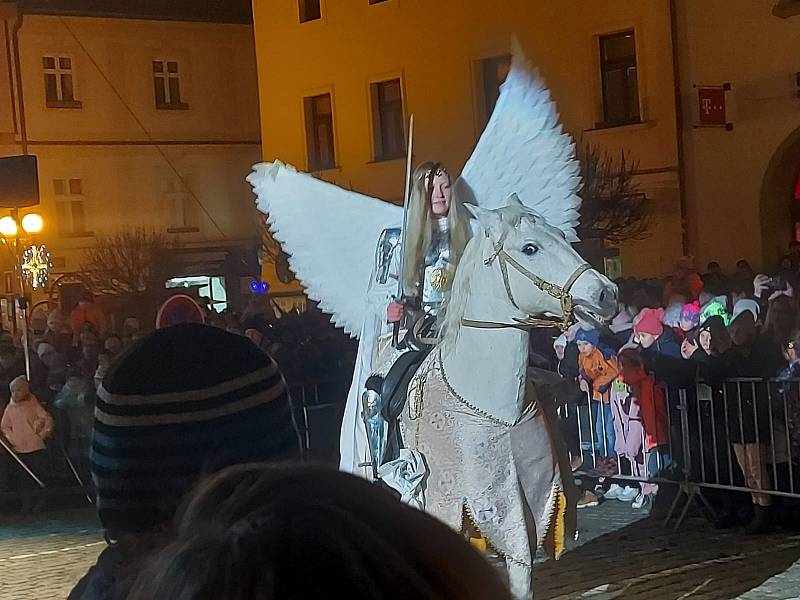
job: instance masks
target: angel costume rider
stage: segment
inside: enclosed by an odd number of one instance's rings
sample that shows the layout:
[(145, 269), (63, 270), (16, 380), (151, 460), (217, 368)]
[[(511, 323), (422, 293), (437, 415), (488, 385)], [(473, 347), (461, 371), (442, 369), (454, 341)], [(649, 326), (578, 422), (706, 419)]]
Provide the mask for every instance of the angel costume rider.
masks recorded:
[[(390, 361), (393, 324), (402, 319), (404, 310), (410, 310), (412, 317), (406, 325), (411, 326), (422, 319), (435, 322), (440, 313), (442, 303), (448, 298), (456, 267), (469, 236), (468, 218), (453, 189), (451, 175), (441, 163), (426, 162), (416, 168), (413, 174), (404, 249), (402, 228), (387, 228), (382, 231), (376, 248), (374, 269), (370, 280), (356, 366), (347, 402), (340, 436), (340, 468), (345, 471), (372, 478), (371, 459), (364, 422), (361, 418), (361, 397), (367, 377)], [(403, 280), (404, 297), (402, 303), (395, 300), (401, 276)]]

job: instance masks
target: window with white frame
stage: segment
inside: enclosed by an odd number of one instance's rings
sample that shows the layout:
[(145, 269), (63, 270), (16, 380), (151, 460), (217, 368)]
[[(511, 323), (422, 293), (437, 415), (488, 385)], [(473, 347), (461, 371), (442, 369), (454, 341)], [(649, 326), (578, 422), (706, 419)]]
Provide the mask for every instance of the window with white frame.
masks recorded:
[(404, 156), (405, 148), (404, 113), (401, 80), (397, 78), (370, 84), (373, 128), (373, 152), (375, 160), (386, 160)]
[(179, 63), (175, 60), (153, 60), (152, 63), (154, 86), (156, 108), (168, 110), (173, 109), (187, 109), (189, 105), (182, 101), (181, 90), (181, 83), (179, 69)]
[(62, 236), (71, 237), (86, 237), (94, 235), (87, 227), (86, 210), (86, 200), (83, 193), (83, 183), (81, 179), (72, 178), (68, 179), (54, 179), (53, 184), (56, 203), (56, 211), (59, 231)]
[(194, 205), (193, 199), (182, 182), (178, 178), (170, 177), (167, 181), (165, 188), (164, 195), (166, 208), (168, 215), (168, 233), (192, 233), (200, 231), (195, 222)]
[(74, 61), (69, 55), (43, 55), (42, 63), (43, 67), (45, 90), (46, 105), (51, 108), (81, 108), (81, 102), (76, 99), (74, 72)]

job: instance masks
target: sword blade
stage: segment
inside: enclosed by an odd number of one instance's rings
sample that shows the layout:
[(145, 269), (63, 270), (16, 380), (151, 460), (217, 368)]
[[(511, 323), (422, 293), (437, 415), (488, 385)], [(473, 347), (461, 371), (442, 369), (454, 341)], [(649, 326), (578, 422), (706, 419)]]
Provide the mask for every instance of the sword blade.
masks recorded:
[[(398, 283), (396, 301), (400, 302), (404, 299), (403, 278), (407, 233), (409, 204), (412, 184), (411, 180), (412, 174), (413, 136), (414, 117), (412, 112), (409, 118), (409, 123), (407, 149), (405, 181), (403, 208), (404, 212), (403, 219), (403, 224), (401, 234), (401, 244), (400, 269), (398, 275)], [(402, 324), (402, 320), (393, 324), (392, 346), (397, 348), (399, 341), (399, 335)]]
[(403, 274), (405, 258), (405, 243), (407, 236), (408, 215), (411, 190), (412, 164), (413, 144), (414, 122), (414, 116), (412, 113), (409, 118), (409, 125), (406, 164), (405, 183), (403, 207), (404, 207), (403, 227), (401, 233), (401, 240), (402, 244), (401, 249), (400, 272), (398, 278), (398, 301), (402, 299), (404, 295), (403, 282)]

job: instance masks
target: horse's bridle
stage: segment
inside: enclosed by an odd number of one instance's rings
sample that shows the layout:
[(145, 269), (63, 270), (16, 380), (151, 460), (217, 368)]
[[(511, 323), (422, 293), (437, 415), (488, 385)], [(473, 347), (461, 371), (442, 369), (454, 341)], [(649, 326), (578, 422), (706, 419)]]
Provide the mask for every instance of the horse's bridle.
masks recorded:
[(504, 250), (504, 244), (507, 232), (504, 232), (500, 239), (494, 244), (494, 253), (483, 261), (485, 265), (490, 266), (497, 258), (507, 295), (514, 308), (521, 310), (514, 298), (511, 288), (508, 273), (509, 266), (530, 280), (539, 290), (560, 301), (562, 313), (560, 317), (539, 317), (529, 314), (523, 318), (513, 318), (514, 323), (500, 323), (462, 319), (461, 324), (468, 327), (492, 329), (513, 328), (528, 330), (529, 328), (558, 326), (563, 332), (575, 322), (574, 313), (574, 303), (570, 290), (583, 273), (591, 269), (589, 263), (581, 263), (562, 286), (550, 283), (524, 267)]

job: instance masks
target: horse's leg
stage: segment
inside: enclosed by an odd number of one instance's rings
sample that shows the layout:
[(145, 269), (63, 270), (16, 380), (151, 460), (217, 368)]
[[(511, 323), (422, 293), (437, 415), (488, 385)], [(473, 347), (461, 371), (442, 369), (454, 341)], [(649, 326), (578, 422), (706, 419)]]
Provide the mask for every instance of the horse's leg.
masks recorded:
[(532, 567), (513, 561), (507, 560), (508, 583), (513, 597), (517, 600), (533, 600)]
[(497, 570), (501, 578), (508, 587), (509, 583), (509, 572), (506, 558), (490, 545), (488, 541), (478, 529), (474, 526), (465, 509), (462, 518), (462, 534), (470, 543), (474, 547), (481, 553), (489, 564)]

